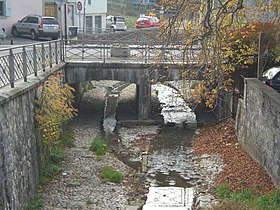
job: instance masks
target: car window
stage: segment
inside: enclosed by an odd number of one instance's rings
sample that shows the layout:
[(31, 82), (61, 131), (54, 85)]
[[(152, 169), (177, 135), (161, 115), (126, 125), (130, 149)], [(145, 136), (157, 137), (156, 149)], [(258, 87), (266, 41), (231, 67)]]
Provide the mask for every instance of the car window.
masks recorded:
[(31, 23), (37, 24), (38, 22), (38, 18), (36, 17), (31, 17), (29, 21)]
[(122, 17), (116, 17), (116, 21), (121, 22), (125, 22), (124, 18)]
[(272, 79), (278, 82), (280, 82), (280, 72), (276, 75), (274, 75), (276, 76)]
[(43, 24), (51, 24), (58, 25), (59, 24), (57, 20), (53, 18), (43, 18)]
[(27, 22), (28, 18), (29, 17), (25, 17), (19, 22)]

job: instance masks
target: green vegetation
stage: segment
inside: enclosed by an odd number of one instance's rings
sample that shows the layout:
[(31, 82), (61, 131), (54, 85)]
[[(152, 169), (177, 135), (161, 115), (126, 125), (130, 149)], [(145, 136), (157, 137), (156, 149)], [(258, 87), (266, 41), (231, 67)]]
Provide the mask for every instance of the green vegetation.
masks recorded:
[(56, 145), (57, 146), (53, 146), (49, 153), (49, 156), (46, 163), (41, 175), (40, 176), (40, 185), (44, 186), (49, 183), (50, 180), (60, 172), (60, 162), (64, 159), (64, 155), (63, 148), (62, 146)]
[(101, 175), (102, 179), (107, 182), (121, 183), (120, 182), (122, 181), (123, 177), (122, 173), (115, 170), (110, 166), (108, 166), (103, 169), (102, 168)]
[(113, 43), (112, 46), (117, 47), (128, 47), (128, 44), (126, 43)]
[(36, 195), (29, 205), (28, 204), (27, 210), (37, 210), (41, 208), (42, 206), (43, 208), (43, 202), (40, 195), (38, 195), (40, 194)]
[(240, 192), (232, 192), (230, 189), (229, 185), (225, 184), (220, 184), (222, 185), (217, 186), (215, 190), (216, 195), (223, 200), (221, 204), (214, 207), (213, 206), (213, 210), (225, 209), (229, 210), (234, 209), (244, 209), (265, 210), (275, 210), (280, 209), (280, 191), (279, 189), (274, 192), (272, 192), (268, 194), (263, 195), (259, 195), (252, 190), (250, 189), (246, 189)]
[(98, 137), (97, 137), (91, 142), (90, 149), (90, 150), (95, 152), (97, 156), (102, 156), (106, 154), (107, 150), (107, 146), (105, 142), (102, 138)]
[(55, 146), (51, 149), (49, 158), (50, 162), (52, 162), (56, 164), (57, 164), (63, 160), (64, 159), (64, 155), (63, 148), (60, 146)]
[(74, 139), (73, 132), (69, 129), (67, 129), (63, 134), (62, 138), (61, 136), (62, 143), (64, 146), (68, 147), (72, 147), (76, 146), (74, 144)]
[(137, 17), (129, 16), (125, 16), (125, 19), (127, 28), (135, 28), (136, 27), (136, 23)]
[(85, 85), (84, 90), (84, 92), (87, 92), (91, 90), (97, 88), (90, 82), (89, 82)]

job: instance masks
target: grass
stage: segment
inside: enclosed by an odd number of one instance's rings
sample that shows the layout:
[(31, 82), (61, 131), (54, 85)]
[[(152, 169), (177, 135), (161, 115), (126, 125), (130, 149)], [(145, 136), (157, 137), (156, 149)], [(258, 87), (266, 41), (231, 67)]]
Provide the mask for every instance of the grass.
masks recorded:
[(89, 82), (85, 85), (84, 90), (84, 92), (87, 92), (91, 90), (96, 88), (96, 86), (95, 86), (90, 82)]
[(108, 182), (119, 183), (123, 180), (123, 176), (122, 173), (115, 170), (110, 166), (108, 166), (104, 168), (101, 171), (101, 177), (104, 181)]
[(91, 142), (90, 149), (92, 151), (94, 151), (97, 156), (102, 156), (106, 154), (107, 150), (107, 146), (105, 142), (102, 138), (98, 137), (97, 137)]
[(61, 139), (62, 140), (62, 144), (67, 147), (72, 147), (76, 146), (74, 144), (74, 138), (73, 133), (72, 131), (68, 129), (69, 130), (66, 130)]
[(138, 17), (129, 16), (125, 16), (125, 19), (127, 28), (135, 28), (136, 26), (136, 21)]
[(215, 210), (225, 209), (229, 210), (242, 209), (263, 210), (276, 210), (280, 209), (280, 189), (277, 190), (268, 194), (263, 195), (259, 195), (256, 193), (251, 189), (246, 189), (242, 191), (238, 192), (232, 192), (230, 189), (229, 185), (225, 184), (220, 184), (222, 185), (217, 186), (215, 190), (216, 195), (222, 200), (221, 204), (218, 205), (213, 207), (212, 209)]
[(51, 150), (49, 156), (49, 161), (54, 163), (57, 164), (63, 160), (64, 160), (64, 152), (62, 147), (58, 146), (54, 146)]
[(43, 202), (40, 195), (38, 194), (37, 194), (30, 203), (27, 208), (27, 210), (37, 210), (43, 207)]
[(43, 186), (47, 185), (53, 177), (57, 175), (60, 171), (60, 163), (63, 159), (64, 161), (64, 156), (63, 147), (56, 145), (57, 146), (53, 146), (49, 154), (48, 159), (41, 175), (40, 176), (40, 185)]

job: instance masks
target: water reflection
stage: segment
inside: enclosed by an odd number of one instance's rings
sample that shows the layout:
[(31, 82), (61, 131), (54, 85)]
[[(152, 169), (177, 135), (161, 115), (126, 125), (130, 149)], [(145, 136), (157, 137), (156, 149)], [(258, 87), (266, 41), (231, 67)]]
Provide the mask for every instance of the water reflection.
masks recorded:
[(162, 109), (161, 113), (164, 118), (164, 122), (165, 124), (169, 123), (180, 124), (184, 124), (182, 123), (196, 125), (196, 115), (186, 103), (183, 98), (179, 95), (178, 91), (173, 88), (160, 84), (158, 84), (151, 87), (157, 92), (157, 96), (161, 104), (162, 108)]
[(153, 142), (152, 150), (149, 152), (148, 165), (147, 178), (150, 186), (166, 186), (189, 187), (194, 186), (194, 182), (199, 178), (198, 174), (195, 171), (191, 156), (192, 155), (191, 148), (191, 139), (195, 132), (195, 129), (185, 129), (181, 127), (165, 127), (161, 130), (160, 134)]

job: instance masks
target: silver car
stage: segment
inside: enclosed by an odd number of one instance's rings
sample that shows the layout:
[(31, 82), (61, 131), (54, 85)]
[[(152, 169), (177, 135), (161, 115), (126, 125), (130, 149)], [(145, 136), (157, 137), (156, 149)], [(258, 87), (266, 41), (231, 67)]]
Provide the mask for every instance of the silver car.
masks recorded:
[(35, 40), (39, 37), (50, 37), (54, 40), (59, 38), (60, 34), (60, 26), (56, 18), (48, 16), (33, 15), (29, 15), (20, 20), (12, 26), (12, 35), (16, 37), (21, 35), (22, 34), (26, 34), (31, 36), (31, 39)]

